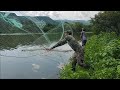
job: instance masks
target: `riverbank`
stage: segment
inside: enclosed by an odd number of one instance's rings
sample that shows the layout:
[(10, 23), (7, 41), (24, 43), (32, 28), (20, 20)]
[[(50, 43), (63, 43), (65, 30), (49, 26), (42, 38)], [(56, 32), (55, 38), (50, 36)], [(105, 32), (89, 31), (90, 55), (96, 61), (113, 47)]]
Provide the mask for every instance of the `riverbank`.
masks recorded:
[[(71, 62), (69, 62), (69, 64), (65, 65), (65, 66), (60, 72), (60, 79), (119, 79), (120, 77), (120, 53), (119, 55), (120, 51), (120, 37), (118, 37), (113, 33), (102, 33), (98, 35), (93, 35), (88, 41), (85, 47), (85, 63), (89, 65), (90, 65), (90, 67), (89, 69), (85, 69), (77, 65), (76, 70), (76, 72), (73, 72), (71, 69)], [(71, 59), (69, 60), (71, 61)]]

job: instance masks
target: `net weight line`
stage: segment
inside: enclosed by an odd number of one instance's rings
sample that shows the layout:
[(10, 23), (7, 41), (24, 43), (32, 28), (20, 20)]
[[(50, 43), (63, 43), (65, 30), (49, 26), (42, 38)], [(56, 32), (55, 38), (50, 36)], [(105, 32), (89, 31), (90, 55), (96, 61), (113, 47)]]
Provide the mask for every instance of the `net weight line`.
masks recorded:
[[(50, 50), (50, 51), (63, 52), (69, 52), (74, 50), (61, 50), (53, 49), (55, 50)], [(44, 50), (48, 51), (45, 49), (26, 49), (21, 51), (32, 51), (40, 50)]]

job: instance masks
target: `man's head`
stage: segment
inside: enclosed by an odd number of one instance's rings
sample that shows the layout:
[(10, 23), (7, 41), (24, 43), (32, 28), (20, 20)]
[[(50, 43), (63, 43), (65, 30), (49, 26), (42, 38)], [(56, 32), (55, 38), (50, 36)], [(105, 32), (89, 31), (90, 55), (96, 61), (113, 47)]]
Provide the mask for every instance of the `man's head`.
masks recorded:
[(82, 32), (84, 29), (85, 28), (82, 28)]
[(69, 31), (65, 31), (65, 35), (72, 35), (72, 31), (68, 30)]
[(82, 31), (85, 31), (84, 27), (83, 29), (82, 27)]

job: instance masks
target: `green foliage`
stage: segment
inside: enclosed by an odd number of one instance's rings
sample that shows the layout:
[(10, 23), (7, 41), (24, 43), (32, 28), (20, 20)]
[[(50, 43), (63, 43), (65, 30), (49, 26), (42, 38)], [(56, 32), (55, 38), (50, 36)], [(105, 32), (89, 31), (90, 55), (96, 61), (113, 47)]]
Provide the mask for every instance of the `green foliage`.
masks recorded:
[(64, 26), (65, 29), (67, 30), (72, 29), (73, 31), (74, 38), (75, 37), (80, 36), (80, 32), (82, 31), (82, 28), (84, 28), (86, 32), (91, 32), (92, 31), (91, 27), (92, 28), (91, 24), (89, 25), (82, 24), (81, 22), (72, 22), (70, 23), (69, 24), (69, 25), (65, 23)]
[[(90, 67), (90, 68), (86, 70), (82, 68), (77, 66), (77, 72), (76, 70), (75, 74), (69, 69), (69, 70), (68, 72), (68, 68), (70, 68), (72, 67), (65, 66), (65, 68), (60, 72), (64, 72), (64, 75), (61, 75), (62, 80), (64, 78), (70, 77), (68, 78), (70, 79), (79, 78), (86, 79), (84, 78), (95, 79), (116, 79), (120, 78), (120, 41), (119, 37), (117, 37), (115, 33), (100, 33), (102, 34), (92, 36), (88, 41), (85, 47), (85, 63), (91, 66)], [(68, 76), (71, 75), (72, 77)], [(71, 64), (72, 63), (68, 64), (71, 65)], [(85, 77), (82, 76), (85, 75)], [(80, 75), (77, 75), (78, 74)]]
[(72, 26), (73, 32), (78, 33), (76, 32), (81, 32), (81, 27), (82, 29), (84, 25), (82, 23), (78, 22), (72, 22), (74, 23), (70, 23), (71, 28)]
[(56, 25), (48, 24), (43, 28), (44, 32), (46, 32), (58, 26)]
[(71, 63), (67, 65), (61, 70), (60, 74), (60, 78), (63, 79), (84, 79), (82, 78), (87, 79), (91, 78), (90, 77), (89, 72), (83, 68), (80, 68), (78, 65), (76, 68), (76, 72), (73, 72), (71, 69)]
[(103, 32), (114, 32), (118, 35), (120, 35), (120, 11), (106, 11), (98, 13), (98, 15), (95, 15), (95, 18), (92, 18), (91, 22), (92, 24), (92, 29), (94, 33), (98, 34), (102, 31)]

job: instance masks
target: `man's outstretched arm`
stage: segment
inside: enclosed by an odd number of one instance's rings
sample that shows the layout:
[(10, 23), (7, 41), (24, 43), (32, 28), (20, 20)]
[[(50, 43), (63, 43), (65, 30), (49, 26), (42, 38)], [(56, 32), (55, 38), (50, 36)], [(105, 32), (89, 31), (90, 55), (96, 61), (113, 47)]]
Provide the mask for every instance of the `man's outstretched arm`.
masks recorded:
[(61, 46), (67, 43), (67, 39), (65, 37), (64, 39), (58, 42), (57, 44), (50, 48), (50, 50), (55, 48), (59, 46)]

